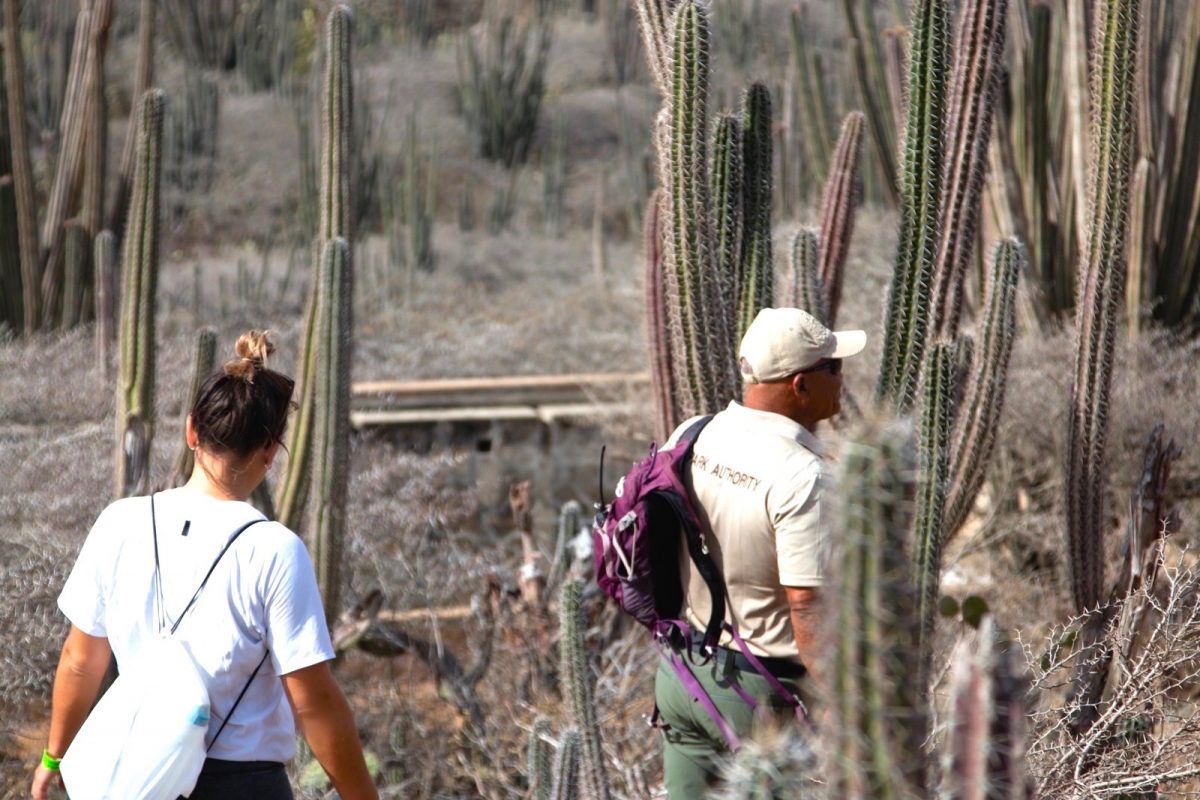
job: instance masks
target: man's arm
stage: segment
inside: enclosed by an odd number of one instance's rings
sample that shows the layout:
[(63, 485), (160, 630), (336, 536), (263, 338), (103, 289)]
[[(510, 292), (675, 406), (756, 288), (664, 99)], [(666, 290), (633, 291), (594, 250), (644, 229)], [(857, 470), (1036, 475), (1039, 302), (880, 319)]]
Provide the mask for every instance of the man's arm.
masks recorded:
[(786, 586), (786, 591), (793, 634), (801, 660), (807, 669), (813, 687), (819, 690), (822, 685), (822, 666), (818, 650), (819, 636), (818, 602), (819, 589), (810, 587), (794, 587)]
[(377, 800), (378, 794), (366, 767), (361, 744), (349, 706), (333, 676), (328, 662), (322, 662), (282, 676), (283, 685), (292, 708), (297, 725), (313, 753), (330, 778), (339, 795), (346, 800)]

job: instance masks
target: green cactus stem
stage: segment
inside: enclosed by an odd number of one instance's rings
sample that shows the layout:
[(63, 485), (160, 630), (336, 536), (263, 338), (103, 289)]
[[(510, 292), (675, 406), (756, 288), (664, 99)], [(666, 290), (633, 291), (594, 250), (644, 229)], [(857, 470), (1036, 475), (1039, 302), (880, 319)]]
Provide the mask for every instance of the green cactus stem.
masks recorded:
[(550, 800), (553, 787), (553, 766), (551, 762), (551, 747), (548, 741), (550, 733), (550, 725), (547, 719), (539, 717), (533, 724), (527, 746), (527, 777), (530, 799), (535, 800)]
[[(158, 0), (140, 0), (137, 28), (138, 46), (133, 79), (133, 93), (135, 97), (142, 95), (154, 83), (154, 49)], [(125, 137), (116, 184), (109, 210), (107, 228), (119, 236), (123, 232), (128, 207), (135, 152), (136, 110), (130, 114), (129, 127)]]
[(340, 611), (340, 595), (349, 464), (350, 412), (350, 375), (352, 324), (351, 260), (349, 244), (342, 238), (333, 238), (325, 245), (321, 281), (317, 288), (317, 303), (314, 369), (316, 396), (313, 439), (312, 488), (309, 497), (308, 517), (314, 566), (326, 613), (336, 620)]
[(918, 435), (918, 475), (916, 509), (913, 531), (913, 577), (921, 627), (917, 648), (921, 657), (921, 667), (916, 683), (919, 691), (928, 692), (937, 604), (940, 596), (941, 563), (944, 538), (943, 527), (948, 471), (948, 454), (956, 379), (954, 368), (956, 357), (954, 344), (942, 340), (928, 350), (921, 392), (920, 423)]
[(579, 778), (582, 743), (580, 732), (571, 728), (563, 734), (553, 771), (552, 780), (551, 800), (576, 800), (580, 797)]
[(72, 328), (80, 322), (86, 301), (85, 295), (90, 295), (90, 246), (87, 232), (79, 220), (73, 219), (66, 223), (64, 254), (65, 263), (60, 325), (65, 330)]
[(298, 366), (299, 409), (294, 416), (288, 434), (288, 467), (276, 501), (279, 521), (291, 528), (297, 528), (306, 508), (312, 476), (312, 455), (317, 375), (315, 362), (317, 348), (317, 289), (323, 269), (325, 244), (335, 236), (351, 242), (352, 199), (353, 85), (351, 77), (352, 13), (346, 5), (338, 5), (328, 15), (325, 31), (325, 68), (322, 98), (322, 135), (319, 195), (318, 229), (314, 247), (314, 281), (310, 288), (305, 319), (305, 335)]
[(111, 231), (104, 230), (96, 236), (93, 247), (95, 314), (96, 319), (95, 342), (96, 358), (100, 373), (107, 378), (111, 374), (112, 358), (112, 347), (115, 339), (116, 317), (116, 281), (118, 265), (118, 251), (116, 237)]
[[(185, 421), (196, 401), (202, 384), (214, 370), (217, 344), (217, 331), (210, 327), (205, 327), (198, 332), (194, 350), (191, 382), (185, 404)], [(171, 485), (180, 486), (187, 482), (194, 468), (194, 452), (187, 446), (186, 435), (178, 451), (172, 472)]]
[(18, 0), (3, 0), (3, 24), (5, 68), (4, 72), (9, 139), (11, 148), (13, 184), (16, 209), (18, 241), (23, 299), (23, 330), (28, 336), (39, 327), (41, 312), (41, 275), (35, 186), (30, 147), (24, 111), (27, 107), (25, 87), (25, 73), (19, 22)]
[(955, 419), (950, 448), (951, 468), (947, 490), (944, 532), (947, 538), (952, 537), (965, 520), (982, 485), (994, 446), (996, 432), (1005, 397), (1007, 373), (1016, 331), (1016, 291), (1019, 274), (1025, 269), (1023, 249), (1015, 239), (1007, 239), (998, 244), (992, 253), (974, 351)]
[(894, 105), (885, 71), (884, 59), (880, 49), (881, 38), (874, 15), (873, 3), (868, 0), (843, 0), (843, 10), (848, 25), (850, 38), (848, 44), (852, 56), (859, 93), (869, 127), (879, 168), (883, 178), (883, 195), (893, 203), (897, 201), (896, 130), (892, 109)]
[(913, 27), (908, 79), (908, 111), (901, 174), (899, 243), (887, 306), (882, 360), (875, 398), (903, 412), (913, 404), (923, 359), (929, 319), (930, 290), (939, 233), (939, 196), (943, 154), (942, 141), (945, 125), (945, 95), (947, 71), (949, 9), (945, 0), (919, 0), (913, 7)]
[(575, 579), (564, 583), (560, 596), (560, 653), (562, 664), (561, 671), (570, 705), (572, 718), (582, 740), (584, 781), (589, 797), (599, 800), (608, 800), (610, 795), (589, 665), (584, 637), (587, 625), (582, 598), (583, 583)]
[(866, 421), (862, 430), (847, 443), (841, 459), (837, 513), (842, 533), (833, 562), (838, 574), (833, 602), (831, 680), (833, 687), (832, 711), (837, 721), (828, 727), (831, 754), (829, 797), (907, 798), (923, 794), (925, 783), (925, 758), (922, 747), (927, 731), (926, 709), (914, 678), (919, 672), (919, 656), (914, 644), (919, 638), (920, 624), (905, 543), (912, 521), (915, 469), (910, 430), (905, 424)]
[(730, 332), (736, 311), (729, 304), (729, 291), (715, 267), (708, 173), (708, 140), (709, 28), (706, 9), (695, 0), (685, 0), (675, 14), (675, 26), (672, 90), (658, 134), (660, 143), (660, 166), (667, 188), (670, 223), (668, 239), (671, 325), (680, 335), (673, 338), (672, 366), (682, 416), (713, 412), (724, 406), (738, 392), (738, 379)]
[[(155, 313), (159, 252), (159, 221), (162, 125), (165, 96), (160, 90), (149, 90), (140, 101), (137, 150), (129, 222), (123, 253), (122, 308), (120, 323), (120, 372), (117, 389), (117, 445), (114, 491), (117, 498), (145, 491), (144, 481), (133, 481), (134, 476), (146, 477), (148, 471), (139, 467), (134, 456), (139, 452), (149, 452), (153, 434), (155, 357), (156, 349)], [(137, 433), (141, 448), (129, 448), (129, 437)]]
[(1134, 111), (1135, 80), (1141, 6), (1139, 0), (1108, 0), (1099, 6), (1095, 23), (1097, 35), (1092, 68), (1093, 114), (1087, 243), (1080, 271), (1080, 286), (1076, 309), (1077, 350), (1067, 435), (1066, 489), (1068, 561), (1072, 596), (1077, 612), (1094, 609), (1104, 600), (1105, 504), (1107, 417), (1111, 392), (1113, 357), (1126, 265), (1125, 241), (1135, 120)]
[(826, 294), (818, 273), (820, 266), (820, 258), (817, 232), (810, 228), (803, 228), (794, 235), (790, 246), (787, 289), (784, 301), (780, 305), (804, 309), (827, 326), (829, 317), (826, 302)]
[(744, 140), (741, 122), (732, 114), (724, 113), (719, 116), (714, 137), (711, 174), (714, 209), (714, 245), (717, 269), (724, 284), (732, 289), (734, 307), (740, 307), (740, 290), (742, 286), (742, 253), (744, 218)]
[(940, 240), (932, 280), (929, 330), (933, 336), (951, 338), (957, 335), (963, 295), (963, 285), (975, 242), (992, 128), (992, 113), (1000, 83), (1006, 31), (1007, 0), (988, 0), (963, 4), (959, 19), (950, 80), (945, 130), (945, 168), (942, 176)]
[(770, 92), (764, 84), (755, 82), (749, 86), (742, 97), (742, 113), (744, 162), (744, 226), (740, 281), (735, 295), (739, 302), (740, 313), (734, 347), (759, 310), (771, 306), (774, 290), (774, 279), (771, 235), (773, 190), (772, 174), (773, 166), (772, 110)]
[(652, 78), (663, 97), (668, 97), (671, 91), (672, 81), (671, 55), (672, 51), (672, 15), (681, 0), (633, 0), (642, 36), (643, 45)]
[(853, 232), (857, 208), (862, 196), (860, 169), (864, 124), (864, 114), (853, 110), (844, 118), (838, 140), (831, 160), (822, 198), (819, 237), (820, 262), (818, 272), (824, 292), (829, 327), (835, 324), (840, 304), (845, 264)]

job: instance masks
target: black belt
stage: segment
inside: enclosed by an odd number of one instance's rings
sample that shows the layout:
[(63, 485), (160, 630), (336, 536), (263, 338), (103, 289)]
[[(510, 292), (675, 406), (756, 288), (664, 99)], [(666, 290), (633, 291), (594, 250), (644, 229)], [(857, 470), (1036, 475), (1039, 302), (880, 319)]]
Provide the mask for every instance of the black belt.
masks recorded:
[[(787, 658), (757, 656), (758, 660), (767, 671), (777, 678), (791, 680), (795, 680), (804, 676), (807, 671), (803, 664)], [(718, 666), (723, 669), (734, 669), (746, 672), (758, 672), (742, 652), (718, 646), (714, 648), (713, 656)], [(698, 657), (704, 657), (701, 633), (696, 633), (691, 643), (691, 652)]]

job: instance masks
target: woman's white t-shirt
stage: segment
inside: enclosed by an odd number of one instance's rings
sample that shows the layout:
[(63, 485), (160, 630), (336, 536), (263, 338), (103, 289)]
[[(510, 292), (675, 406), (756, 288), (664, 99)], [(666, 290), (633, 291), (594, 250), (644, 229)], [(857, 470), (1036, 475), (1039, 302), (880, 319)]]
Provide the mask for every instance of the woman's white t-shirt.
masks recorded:
[[(186, 644), (208, 686), (211, 705), (210, 737), (215, 733), (268, 648), (270, 653), (208, 755), (217, 759), (286, 761), (294, 757), (295, 724), (278, 676), (335, 658), (310, 558), (303, 543), (292, 531), (277, 522), (259, 522), (246, 529), (221, 559), (175, 634)], [(118, 664), (129, 663), (160, 630), (154, 582), (154, 544), (149, 497), (119, 499), (103, 511), (92, 528), (57, 602), (72, 624), (89, 635), (107, 638)], [(163, 596), (168, 630), (182, 612), (235, 530), (264, 515), (245, 502), (220, 500), (185, 486), (153, 495)]]

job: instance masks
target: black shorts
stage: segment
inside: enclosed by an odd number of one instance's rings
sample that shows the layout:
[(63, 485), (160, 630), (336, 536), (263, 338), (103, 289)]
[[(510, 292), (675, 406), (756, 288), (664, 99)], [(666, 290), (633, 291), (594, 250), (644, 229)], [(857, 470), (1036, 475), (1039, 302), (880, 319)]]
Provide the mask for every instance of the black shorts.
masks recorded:
[(284, 765), (278, 762), (264, 761), (228, 761), (210, 758), (206, 760), (194, 790), (188, 800), (290, 800), (294, 798)]

